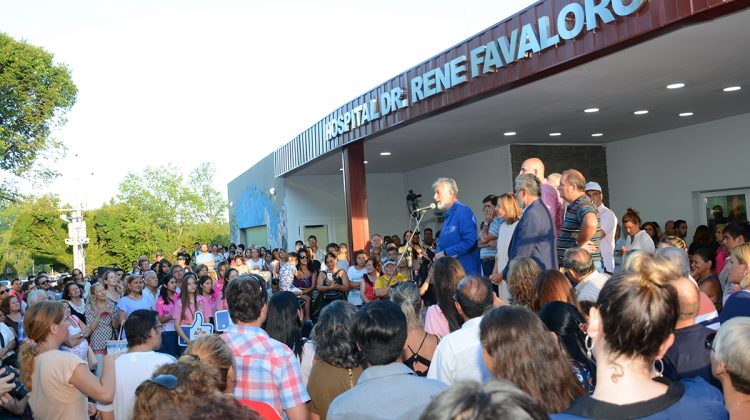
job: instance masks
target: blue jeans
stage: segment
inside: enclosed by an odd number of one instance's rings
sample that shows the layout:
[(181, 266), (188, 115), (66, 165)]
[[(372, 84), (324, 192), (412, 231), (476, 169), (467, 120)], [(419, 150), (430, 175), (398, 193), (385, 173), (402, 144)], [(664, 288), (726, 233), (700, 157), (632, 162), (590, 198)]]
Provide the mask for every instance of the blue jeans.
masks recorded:
[(162, 334), (162, 344), (159, 350), (159, 352), (171, 355), (176, 358), (177, 358), (182, 354), (183, 350), (178, 344), (178, 336), (176, 331), (163, 331)]

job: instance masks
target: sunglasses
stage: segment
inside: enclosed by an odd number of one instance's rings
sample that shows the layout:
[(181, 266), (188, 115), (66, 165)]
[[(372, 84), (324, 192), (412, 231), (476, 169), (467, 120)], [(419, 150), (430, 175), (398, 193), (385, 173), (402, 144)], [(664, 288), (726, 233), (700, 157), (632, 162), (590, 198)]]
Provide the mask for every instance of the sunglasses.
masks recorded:
[(8, 293), (8, 290), (1, 290), (0, 293), (0, 295)]
[(170, 374), (161, 374), (146, 380), (146, 382), (154, 383), (162, 387), (167, 389), (172, 390), (176, 389), (179, 384), (179, 379), (177, 376)]
[(713, 351), (715, 350), (714, 347), (713, 343), (716, 335), (716, 331), (707, 336), (704, 345), (706, 350)]
[(309, 258), (306, 256), (302, 256), (301, 255), (300, 260), (306, 260)]

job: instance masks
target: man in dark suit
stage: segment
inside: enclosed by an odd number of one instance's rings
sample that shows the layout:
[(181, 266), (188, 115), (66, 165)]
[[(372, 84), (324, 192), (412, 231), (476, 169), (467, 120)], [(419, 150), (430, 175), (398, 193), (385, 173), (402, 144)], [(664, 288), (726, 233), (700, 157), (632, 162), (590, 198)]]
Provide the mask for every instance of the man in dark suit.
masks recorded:
[[(541, 182), (534, 174), (527, 173), (518, 175), (515, 181), (515, 192), (519, 206), (524, 210), (512, 236), (508, 253), (509, 261), (518, 256), (532, 257), (543, 270), (558, 269), (555, 241), (555, 227), (548, 209), (540, 199), (541, 188)], [(502, 278), (507, 278), (508, 264), (503, 271)]]

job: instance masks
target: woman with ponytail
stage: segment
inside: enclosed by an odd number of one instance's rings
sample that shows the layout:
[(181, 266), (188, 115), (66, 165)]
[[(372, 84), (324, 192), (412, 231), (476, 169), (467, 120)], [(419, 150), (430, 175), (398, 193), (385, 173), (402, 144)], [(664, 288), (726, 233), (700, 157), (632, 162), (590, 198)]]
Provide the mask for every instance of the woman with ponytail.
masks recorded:
[(114, 358), (110, 356), (105, 357), (101, 380), (90, 372), (85, 361), (73, 354), (58, 350), (68, 338), (68, 329), (65, 304), (61, 302), (43, 301), (29, 306), (24, 318), (24, 332), (28, 338), (21, 347), (21, 380), (30, 392), (29, 404), (34, 414), (34, 418), (43, 419), (58, 419), (62, 420), (87, 418), (90, 413), (87, 397), (106, 404), (111, 402), (115, 391)]
[(422, 303), (418, 287), (414, 283), (408, 282), (402, 282), (397, 285), (391, 293), (391, 301), (399, 305), (407, 320), (408, 333), (402, 354), (402, 361), (419, 376), (426, 376), (433, 356), (436, 348), (440, 340), (438, 336), (425, 331), (422, 320)]
[(591, 308), (585, 343), (587, 354), (596, 360), (596, 389), (591, 396), (585, 395), (577, 398), (564, 413), (552, 418), (559, 419), (598, 418), (670, 418), (727, 419), (721, 392), (699, 377), (673, 382), (662, 379), (663, 358), (675, 339), (674, 330), (680, 311), (677, 292), (670, 282), (681, 276), (676, 267), (664, 256), (641, 253), (629, 259), (630, 270), (613, 275), (602, 288), (595, 306)]

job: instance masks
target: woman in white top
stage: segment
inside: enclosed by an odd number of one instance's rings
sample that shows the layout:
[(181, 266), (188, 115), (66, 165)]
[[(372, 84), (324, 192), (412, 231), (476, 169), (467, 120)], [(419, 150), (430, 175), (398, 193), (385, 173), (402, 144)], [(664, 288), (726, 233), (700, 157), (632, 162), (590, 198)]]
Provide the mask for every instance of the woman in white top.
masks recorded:
[(245, 262), (251, 272), (268, 271), (264, 260), (260, 258), (259, 251), (257, 248), (251, 248), (251, 258)]
[(502, 300), (507, 302), (511, 297), (508, 284), (505, 280), (501, 279), (499, 275), (505, 268), (509, 261), (508, 252), (511, 239), (520, 218), (522, 212), (518, 205), (514, 193), (505, 193), (498, 197), (498, 204), (497, 209), (498, 217), (502, 218), (504, 222), (500, 227), (498, 233), (496, 262), (490, 277), (493, 282), (498, 285), (498, 295)]
[(348, 302), (356, 306), (361, 306), (363, 302), (360, 291), (361, 287), (361, 283), (364, 275), (367, 274), (367, 269), (366, 265), (367, 261), (367, 256), (363, 250), (359, 250), (354, 253), (355, 265), (350, 266), (347, 271), (347, 275), (349, 278), (349, 282), (350, 290), (348, 296)]
[(626, 246), (623, 246), (619, 251), (621, 256), (629, 251), (634, 250), (641, 250), (647, 252), (654, 252), (655, 248), (653, 240), (646, 231), (640, 229), (641, 224), (641, 220), (638, 214), (639, 213), (629, 207), (622, 219), (624, 226), (628, 236), (626, 242)]

